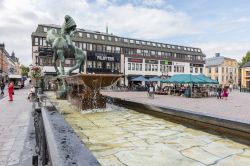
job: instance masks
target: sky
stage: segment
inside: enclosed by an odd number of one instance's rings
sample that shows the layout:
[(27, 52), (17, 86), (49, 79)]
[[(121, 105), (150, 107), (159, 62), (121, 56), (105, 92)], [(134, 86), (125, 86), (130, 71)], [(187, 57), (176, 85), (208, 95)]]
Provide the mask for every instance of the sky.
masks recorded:
[(23, 65), (27, 65), (31, 64), (31, 33), (35, 31), (38, 24), (53, 24), (62, 25), (65, 15), (67, 14), (73, 17), (79, 28), (104, 32), (107, 24), (109, 28), (109, 32), (115, 35), (158, 42), (196, 47), (201, 48), (204, 54), (208, 57), (212, 57), (218, 52), (223, 56), (240, 60), (250, 48), (250, 0), (59, 0), (0, 0), (0, 43), (5, 43), (6, 49), (10, 54), (13, 50)]

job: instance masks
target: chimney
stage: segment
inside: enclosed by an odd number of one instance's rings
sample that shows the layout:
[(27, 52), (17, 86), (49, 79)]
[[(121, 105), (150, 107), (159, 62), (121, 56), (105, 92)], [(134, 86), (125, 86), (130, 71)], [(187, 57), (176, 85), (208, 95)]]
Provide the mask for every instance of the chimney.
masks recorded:
[(220, 57), (220, 53), (215, 53), (215, 57)]

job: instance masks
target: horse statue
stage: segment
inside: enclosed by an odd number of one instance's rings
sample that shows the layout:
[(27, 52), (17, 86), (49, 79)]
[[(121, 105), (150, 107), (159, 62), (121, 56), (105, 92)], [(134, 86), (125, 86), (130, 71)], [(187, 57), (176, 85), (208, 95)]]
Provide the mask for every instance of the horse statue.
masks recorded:
[[(52, 47), (53, 52), (52, 63), (54, 66), (57, 75), (65, 75), (64, 66), (66, 57), (67, 58), (75, 58), (76, 62), (75, 66), (74, 66), (65, 74), (67, 75), (71, 75), (71, 74), (74, 70), (79, 69), (79, 73), (83, 72), (84, 71), (83, 66), (85, 64), (86, 60), (86, 51), (84, 51), (80, 49), (73, 45), (72, 40), (73, 35), (76, 30), (76, 25), (74, 21), (70, 16), (66, 15), (64, 24), (62, 27), (61, 32), (62, 33), (58, 34), (55, 29), (50, 29), (47, 33), (46, 39), (47, 43), (51, 45)], [(60, 67), (61, 71), (58, 70), (56, 62), (59, 57), (60, 61)]]

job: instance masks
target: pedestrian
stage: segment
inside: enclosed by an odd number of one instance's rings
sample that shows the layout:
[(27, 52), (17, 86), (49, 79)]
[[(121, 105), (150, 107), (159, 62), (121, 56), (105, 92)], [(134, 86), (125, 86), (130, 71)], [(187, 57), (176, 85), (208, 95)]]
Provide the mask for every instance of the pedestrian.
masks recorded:
[(5, 84), (3, 80), (1, 83), (1, 95), (4, 95), (4, 92)]
[(229, 86), (230, 93), (231, 93), (233, 89), (233, 85), (231, 83)]
[(224, 87), (223, 92), (223, 96), (225, 99), (226, 100), (227, 100), (228, 94), (228, 88), (226, 87)]
[(222, 89), (220, 85), (219, 88), (217, 90), (217, 99), (222, 99), (221, 93), (222, 95)]
[(13, 101), (13, 96), (12, 96), (14, 92), (13, 89), (13, 82), (10, 82), (8, 87), (9, 101)]

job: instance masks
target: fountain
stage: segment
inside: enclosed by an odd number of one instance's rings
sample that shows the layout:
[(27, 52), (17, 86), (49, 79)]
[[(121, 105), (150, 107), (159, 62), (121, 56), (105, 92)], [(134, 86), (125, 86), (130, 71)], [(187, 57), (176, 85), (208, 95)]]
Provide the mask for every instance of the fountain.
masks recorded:
[(115, 83), (121, 76), (122, 75), (108, 74), (79, 74), (72, 76), (68, 76), (63, 78), (68, 86), (69, 86), (68, 95), (69, 100), (76, 105), (81, 109), (83, 110), (90, 109), (105, 108), (106, 106), (106, 101), (105, 97), (100, 94), (100, 89), (106, 87), (107, 87)]

